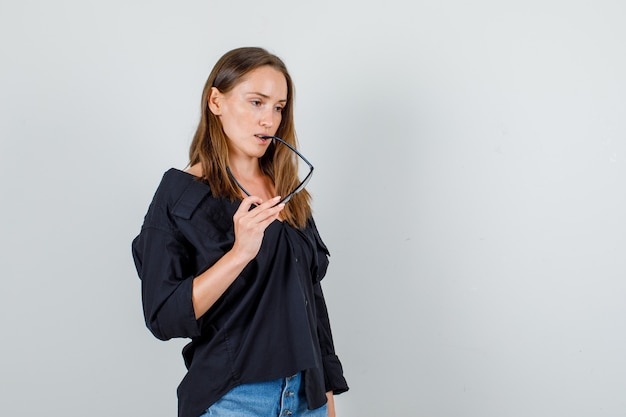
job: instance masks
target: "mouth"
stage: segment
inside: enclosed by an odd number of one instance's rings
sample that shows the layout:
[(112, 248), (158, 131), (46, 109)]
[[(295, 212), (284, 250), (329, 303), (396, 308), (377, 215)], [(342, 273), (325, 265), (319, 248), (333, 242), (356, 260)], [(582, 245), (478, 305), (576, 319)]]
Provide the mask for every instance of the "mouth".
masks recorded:
[(256, 134), (253, 136), (256, 136), (262, 144), (266, 144), (271, 141), (272, 137), (272, 136), (265, 135), (261, 134)]

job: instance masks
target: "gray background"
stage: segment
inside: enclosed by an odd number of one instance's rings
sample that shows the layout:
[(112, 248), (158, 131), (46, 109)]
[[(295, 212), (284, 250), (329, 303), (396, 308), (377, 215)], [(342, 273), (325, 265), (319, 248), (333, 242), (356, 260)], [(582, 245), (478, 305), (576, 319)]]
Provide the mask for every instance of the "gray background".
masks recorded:
[(296, 124), (304, 154), (317, 166), (311, 185), (317, 222), (333, 254), (325, 286), (337, 345), (352, 391), (337, 398), (338, 417), (405, 415), (431, 417), (626, 416), (626, 256), (626, 190), (626, 57), (624, 52), (626, 7), (623, 1), (333, 1), (152, 1), (0, 1), (0, 188), (1, 194), (0, 415), (127, 416), (175, 416), (175, 389), (184, 372), (180, 349), (185, 341), (158, 342), (144, 327), (130, 245), (164, 170), (183, 167), (199, 114), (200, 93), (211, 66), (226, 50), (243, 45), (262, 46), (284, 58), (297, 84)]

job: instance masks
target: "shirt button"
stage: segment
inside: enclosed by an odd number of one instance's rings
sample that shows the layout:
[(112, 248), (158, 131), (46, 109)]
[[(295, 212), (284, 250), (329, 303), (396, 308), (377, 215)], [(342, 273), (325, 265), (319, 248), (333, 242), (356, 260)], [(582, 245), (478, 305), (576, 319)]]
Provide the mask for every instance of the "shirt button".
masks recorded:
[(297, 263), (298, 263), (298, 259), (296, 256), (295, 261)]
[(285, 397), (290, 397), (294, 395), (294, 392), (292, 391), (288, 391), (286, 392), (285, 393)]

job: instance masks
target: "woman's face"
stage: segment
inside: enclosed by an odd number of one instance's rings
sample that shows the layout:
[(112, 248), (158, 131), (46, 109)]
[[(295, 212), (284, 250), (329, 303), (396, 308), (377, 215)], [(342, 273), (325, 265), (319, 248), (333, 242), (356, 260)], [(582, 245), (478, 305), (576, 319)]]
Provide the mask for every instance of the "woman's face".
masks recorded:
[(275, 135), (282, 119), (282, 111), (287, 102), (287, 83), (283, 73), (269, 66), (264, 66), (248, 72), (232, 90), (224, 94), (213, 86), (209, 100), (209, 106), (212, 112), (219, 117), (228, 140), (230, 159), (242, 157), (246, 158), (260, 158), (265, 152), (271, 140), (260, 139), (257, 135)]

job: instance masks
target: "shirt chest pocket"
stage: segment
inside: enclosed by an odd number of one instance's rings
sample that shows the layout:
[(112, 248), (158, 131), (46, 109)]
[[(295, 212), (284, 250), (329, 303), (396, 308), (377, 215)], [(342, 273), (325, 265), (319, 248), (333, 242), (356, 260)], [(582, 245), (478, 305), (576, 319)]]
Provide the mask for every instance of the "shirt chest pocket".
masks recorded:
[(319, 282), (325, 276), (329, 263), (329, 251), (322, 239), (312, 218), (311, 218), (307, 226), (307, 231), (310, 236), (310, 238), (314, 245), (315, 251), (315, 258), (313, 274), (313, 278), (315, 282)]
[(174, 204), (171, 210), (172, 218), (178, 229), (195, 250), (200, 258), (205, 259), (205, 267), (209, 266), (231, 248), (234, 241), (234, 234), (232, 216), (236, 208), (236, 204), (224, 199), (219, 199), (212, 196), (209, 185), (199, 181), (192, 181)]

